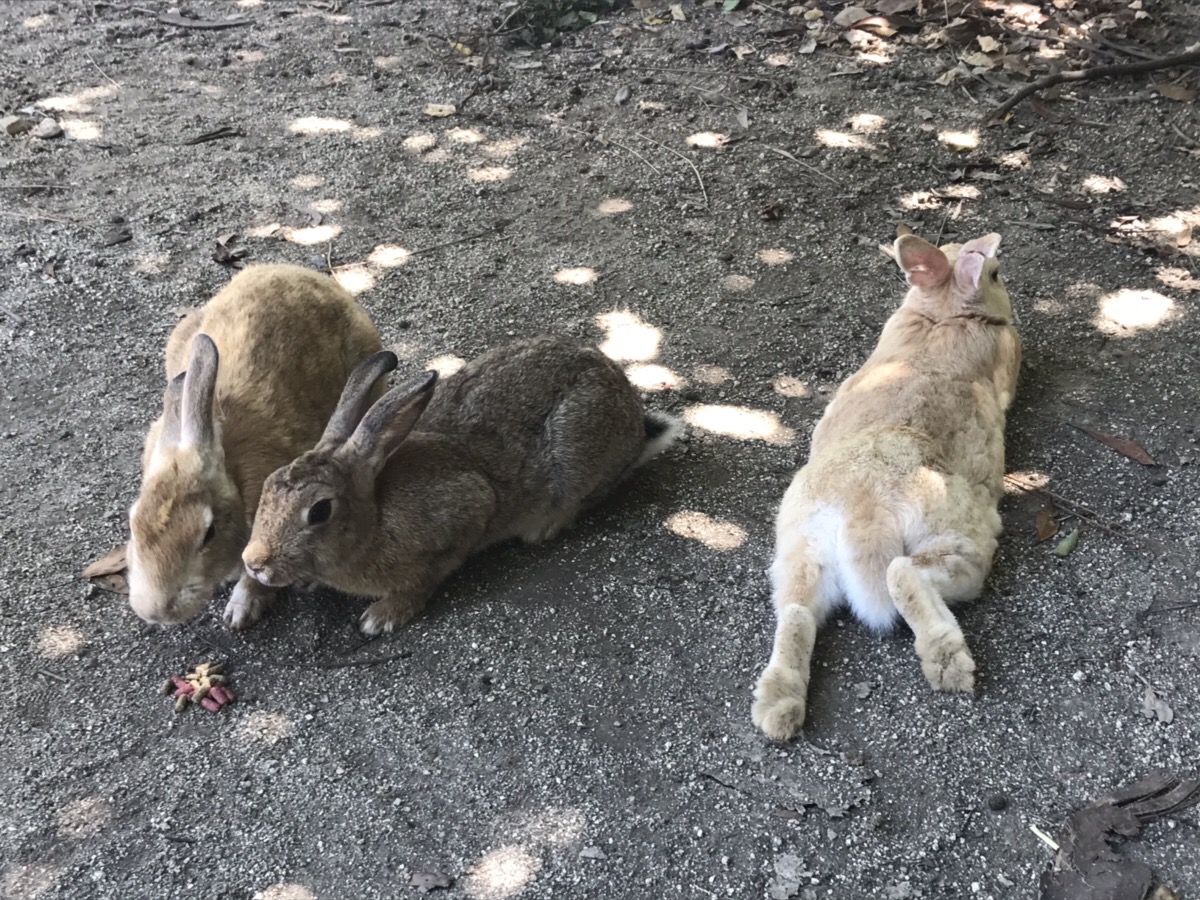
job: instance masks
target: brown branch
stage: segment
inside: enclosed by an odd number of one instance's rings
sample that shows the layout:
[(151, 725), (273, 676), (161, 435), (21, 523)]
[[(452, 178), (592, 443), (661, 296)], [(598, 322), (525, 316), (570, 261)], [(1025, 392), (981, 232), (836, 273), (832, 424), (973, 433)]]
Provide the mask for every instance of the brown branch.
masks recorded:
[(1000, 119), (1026, 98), (1044, 89), (1062, 83), (1096, 80), (1100, 78), (1140, 74), (1171, 67), (1191, 65), (1200, 63), (1200, 49), (1182, 54), (1139, 62), (1087, 68), (1054, 73), (1022, 88), (985, 118), (990, 121)]

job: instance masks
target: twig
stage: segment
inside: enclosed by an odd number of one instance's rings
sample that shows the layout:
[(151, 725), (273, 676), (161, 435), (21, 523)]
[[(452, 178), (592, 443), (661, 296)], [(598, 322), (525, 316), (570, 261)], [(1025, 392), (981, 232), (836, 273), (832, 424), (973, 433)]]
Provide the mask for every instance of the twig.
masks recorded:
[(1061, 83), (1085, 81), (1108, 77), (1139, 74), (1177, 66), (1193, 65), (1200, 62), (1200, 49), (1190, 52), (1168, 57), (1147, 60), (1142, 62), (1103, 66), (1053, 73), (1021, 89), (985, 118), (990, 121), (1000, 119), (1026, 98), (1044, 89)]
[(1171, 122), (1170, 124), (1173, 130), (1190, 145), (1193, 146), (1197, 146), (1197, 141), (1184, 132), (1175, 122)]
[(764, 145), (765, 149), (769, 150), (791, 161), (829, 181), (837, 186), (842, 187), (841, 183), (811, 164), (805, 162), (794, 155), (784, 150), (768, 145)]
[(709, 208), (709, 198), (702, 178), (698, 169), (692, 161), (686, 156), (674, 149), (653, 139), (639, 133), (635, 132), (638, 137), (655, 144), (677, 156), (688, 164), (692, 169), (696, 177), (703, 196), (705, 208)]
[(410, 255), (414, 256), (432, 252), (437, 250), (470, 242), (494, 233), (499, 233), (510, 224), (512, 220), (501, 220), (487, 228), (460, 238), (428, 246), (412, 251)]
[(102, 76), (115, 86), (120, 87), (120, 83), (115, 80), (106, 73), (99, 65), (91, 55), (85, 52), (84, 54), (87, 58)]
[(36, 673), (60, 683), (66, 683), (67, 679), (64, 677), (45, 668), (37, 669)]
[(89, 225), (49, 214), (38, 210), (31, 212), (0, 210), (0, 215), (29, 220), (35, 220), (48, 221), (75, 227), (79, 227), (90, 231), (95, 234), (102, 234), (99, 230)]
[(1030, 830), (1043, 842), (1052, 850), (1056, 852), (1060, 849), (1057, 842), (1035, 824), (1030, 824)]
[(1084, 524), (1094, 527), (1113, 535), (1125, 537), (1124, 533), (1108, 525), (1099, 519), (1098, 514), (1089, 508), (1069, 500), (1043, 487), (1035, 487), (1010, 475), (1004, 475), (1005, 483), (1025, 493), (1035, 493), (1043, 495), (1054, 503), (1061, 511), (1077, 518)]
[(1143, 611), (1141, 615), (1147, 615), (1175, 611), (1200, 608), (1200, 602), (1194, 602), (1161, 607), (1149, 608)]
[(628, 152), (637, 158), (661, 178), (663, 174), (662, 171), (652, 164), (642, 155), (639, 152), (628, 146), (603, 135), (594, 135), (589, 132), (575, 127), (559, 120), (552, 120), (552, 124), (554, 124), (575, 132), (594, 140), (600, 140), (614, 145)]

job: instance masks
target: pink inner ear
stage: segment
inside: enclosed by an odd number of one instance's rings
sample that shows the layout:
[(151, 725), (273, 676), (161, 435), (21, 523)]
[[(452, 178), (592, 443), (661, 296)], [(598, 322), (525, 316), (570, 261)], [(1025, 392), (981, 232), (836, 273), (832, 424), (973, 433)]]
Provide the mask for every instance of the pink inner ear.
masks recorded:
[(994, 258), (1001, 240), (1001, 236), (996, 233), (991, 233), (982, 237), (974, 239), (963, 244), (960, 249), (960, 254), (965, 253), (979, 253), (988, 258)]
[(960, 250), (955, 265), (955, 278), (959, 287), (972, 293), (978, 290), (985, 259), (984, 254), (978, 251), (968, 251), (965, 244)]
[(925, 289), (935, 288), (945, 283), (951, 273), (949, 263), (942, 251), (925, 240), (912, 235), (905, 235), (896, 240), (895, 246), (897, 259), (909, 282), (913, 286)]

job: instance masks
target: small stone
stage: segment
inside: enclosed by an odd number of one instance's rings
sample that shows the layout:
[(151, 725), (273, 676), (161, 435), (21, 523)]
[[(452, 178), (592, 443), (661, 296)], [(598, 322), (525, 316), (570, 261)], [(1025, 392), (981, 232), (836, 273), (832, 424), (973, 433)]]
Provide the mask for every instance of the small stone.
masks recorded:
[(614, 97), (614, 103), (619, 106), (625, 104), (631, 99), (632, 93), (631, 88), (626, 85), (619, 88)]
[(30, 130), (33, 126), (31, 121), (21, 116), (15, 116), (0, 117), (0, 127), (7, 135), (14, 136), (21, 134)]
[(987, 802), (990, 810), (997, 812), (1005, 810), (1008, 805), (1008, 800), (1004, 795), (1000, 794), (990, 796)]
[(597, 846), (589, 846), (583, 848), (579, 854), (580, 858), (599, 860), (604, 860), (608, 858), (603, 850)]
[(44, 118), (32, 129), (31, 136), (38, 139), (49, 140), (58, 138), (63, 135), (63, 130), (59, 123), (51, 118)]

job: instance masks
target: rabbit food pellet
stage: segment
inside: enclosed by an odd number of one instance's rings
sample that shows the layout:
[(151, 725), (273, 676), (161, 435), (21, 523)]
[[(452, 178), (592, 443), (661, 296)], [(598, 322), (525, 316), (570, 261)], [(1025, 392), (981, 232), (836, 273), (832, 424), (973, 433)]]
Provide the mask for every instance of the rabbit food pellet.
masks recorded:
[(190, 704), (198, 704), (210, 712), (217, 713), (226, 705), (234, 701), (236, 696), (227, 684), (219, 663), (208, 662), (197, 666), (194, 670), (183, 677), (173, 675), (164, 682), (160, 690), (161, 694), (176, 697), (175, 712), (180, 713)]

